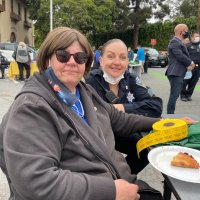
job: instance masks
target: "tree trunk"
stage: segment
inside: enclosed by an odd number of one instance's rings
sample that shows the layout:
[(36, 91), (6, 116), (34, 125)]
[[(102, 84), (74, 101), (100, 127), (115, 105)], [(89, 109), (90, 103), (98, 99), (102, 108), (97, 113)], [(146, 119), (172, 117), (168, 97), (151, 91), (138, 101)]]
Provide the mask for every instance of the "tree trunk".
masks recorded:
[[(133, 41), (133, 48), (136, 49), (138, 45), (139, 31), (140, 24), (137, 22), (135, 22), (134, 26)], [(136, 0), (135, 3), (135, 7), (134, 12), (137, 14), (140, 9), (140, 2), (141, 4), (140, 0)], [(133, 0), (132, 3), (134, 3)]]
[(138, 45), (139, 31), (139, 24), (135, 24), (134, 26), (133, 39), (133, 48), (136, 49)]
[(198, 14), (197, 25), (197, 29), (200, 34), (200, 0), (198, 0)]

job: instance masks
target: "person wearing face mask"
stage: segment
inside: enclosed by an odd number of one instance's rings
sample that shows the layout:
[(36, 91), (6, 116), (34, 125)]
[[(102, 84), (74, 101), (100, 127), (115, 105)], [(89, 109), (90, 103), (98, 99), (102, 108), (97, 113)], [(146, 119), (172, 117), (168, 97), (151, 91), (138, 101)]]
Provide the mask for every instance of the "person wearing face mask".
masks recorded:
[(169, 62), (168, 67), (165, 73), (169, 81), (170, 85), (170, 93), (168, 102), (167, 107), (167, 114), (174, 114), (175, 110), (176, 102), (180, 94), (184, 78), (187, 71), (187, 70), (192, 71), (195, 66), (195, 65), (190, 56), (187, 49), (186, 45), (183, 43), (184, 39), (189, 37), (188, 28), (189, 27), (185, 24), (178, 24), (174, 29), (175, 34), (168, 46)]
[[(128, 53), (127, 48), (123, 41), (117, 39), (113, 39), (108, 41), (103, 45), (102, 49), (102, 53), (100, 59), (100, 63), (101, 69), (91, 71), (85, 78), (86, 83), (90, 84), (97, 92), (101, 96), (103, 100), (114, 105), (117, 109), (123, 112), (137, 114), (146, 116), (151, 117), (160, 117), (162, 113), (162, 100), (158, 97), (152, 97), (147, 87), (142, 86), (138, 77), (127, 70), (128, 62), (129, 64)], [(131, 169), (131, 172), (136, 174), (142, 170), (148, 163), (146, 151), (142, 152), (141, 160), (138, 158), (135, 146), (140, 137), (139, 135), (135, 134), (136, 135), (126, 138), (115, 136), (116, 142), (116, 147), (119, 151), (128, 155), (126, 159)]]
[(193, 32), (190, 37), (191, 39), (191, 41), (188, 45), (187, 43), (187, 48), (191, 59), (193, 60), (195, 64), (195, 68), (192, 71), (192, 77), (189, 79), (184, 79), (181, 92), (181, 100), (184, 101), (192, 101), (192, 99), (191, 97), (194, 91), (194, 89), (199, 79), (200, 69), (200, 36), (198, 32)]

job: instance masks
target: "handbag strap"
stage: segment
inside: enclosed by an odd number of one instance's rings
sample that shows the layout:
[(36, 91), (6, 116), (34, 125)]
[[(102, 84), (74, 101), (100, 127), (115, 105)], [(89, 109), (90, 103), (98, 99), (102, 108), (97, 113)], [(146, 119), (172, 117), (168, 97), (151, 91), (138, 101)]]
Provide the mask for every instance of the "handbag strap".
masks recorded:
[(109, 102), (110, 103), (114, 104), (118, 103), (119, 99), (120, 98), (116, 96), (112, 91), (107, 89), (101, 84), (99, 80), (96, 79), (96, 77), (93, 77), (101, 87), (104, 91), (105, 93), (106, 98)]
[(96, 80), (94, 81), (98, 81), (97, 82), (101, 87), (104, 91), (104, 92), (108, 92), (109, 90), (104, 87), (96, 77), (92, 77)]

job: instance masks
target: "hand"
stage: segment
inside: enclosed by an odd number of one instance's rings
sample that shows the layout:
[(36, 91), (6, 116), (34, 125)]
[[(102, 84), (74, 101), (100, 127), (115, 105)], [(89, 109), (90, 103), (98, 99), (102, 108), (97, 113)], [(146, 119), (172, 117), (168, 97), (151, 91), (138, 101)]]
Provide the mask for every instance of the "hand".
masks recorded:
[(125, 112), (125, 110), (123, 104), (113, 104), (115, 108), (119, 110), (120, 111)]
[(192, 64), (186, 68), (188, 69), (186, 70), (192, 71), (194, 69), (195, 65), (194, 63)]
[(194, 120), (189, 117), (182, 117), (184, 118), (179, 118), (183, 120), (188, 124), (195, 124), (199, 121)]
[(139, 187), (135, 184), (131, 184), (128, 182), (122, 179), (119, 179), (114, 181), (116, 189), (116, 200), (138, 200), (140, 199), (140, 195), (138, 193)]

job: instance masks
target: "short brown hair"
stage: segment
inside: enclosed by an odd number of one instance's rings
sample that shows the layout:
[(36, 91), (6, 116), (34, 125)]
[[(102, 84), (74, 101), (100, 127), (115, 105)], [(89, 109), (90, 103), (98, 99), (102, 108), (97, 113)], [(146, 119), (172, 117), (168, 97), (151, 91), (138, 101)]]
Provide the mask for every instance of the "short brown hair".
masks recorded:
[(47, 69), (47, 68), (49, 64), (49, 59), (56, 50), (65, 49), (70, 46), (73, 42), (78, 41), (81, 46), (85, 52), (88, 56), (88, 61), (87, 59), (86, 65), (85, 74), (89, 72), (90, 70), (93, 59), (93, 54), (91, 46), (87, 39), (82, 33), (77, 30), (66, 27), (59, 27), (52, 30), (54, 31), (49, 32), (46, 38), (40, 47), (37, 58), (37, 64), (41, 74), (42, 73)]

